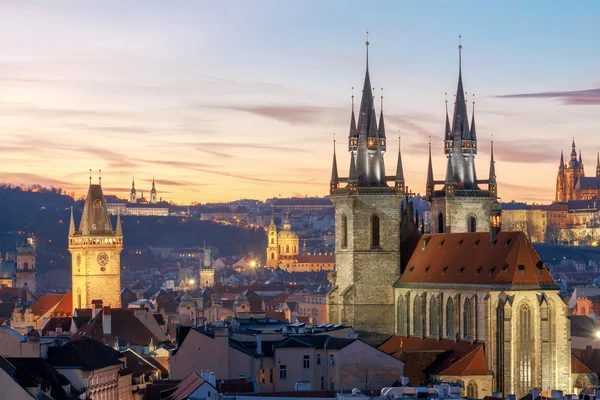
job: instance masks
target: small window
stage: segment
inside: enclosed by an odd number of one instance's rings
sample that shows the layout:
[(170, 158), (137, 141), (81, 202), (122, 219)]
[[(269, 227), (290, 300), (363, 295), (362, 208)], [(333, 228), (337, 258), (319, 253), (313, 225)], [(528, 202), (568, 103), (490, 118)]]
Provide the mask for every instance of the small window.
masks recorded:
[(310, 369), (310, 356), (308, 355), (304, 355), (303, 358), (303, 368), (306, 369)]
[(480, 240), (477, 240), (474, 244), (474, 248), (477, 248), (480, 242)]
[(442, 275), (445, 274), (446, 270), (447, 272), (448, 266), (446, 266), (442, 268)]
[(371, 219), (371, 243), (372, 247), (379, 247), (380, 245), (380, 220), (379, 216), (375, 215), (373, 215)]
[(334, 356), (332, 353), (330, 356), (330, 365), (334, 365)]
[(280, 365), (280, 369), (279, 373), (280, 377), (280, 380), (284, 380), (287, 379), (287, 369), (286, 365)]
[(269, 382), (272, 383), (273, 383), (273, 369), (271, 369), (273, 368), (269, 369)]
[(525, 270), (525, 266), (523, 265), (518, 265), (518, 270), (522, 272)]
[(461, 276), (464, 271), (465, 269), (465, 266), (463, 266), (459, 269), (459, 273)]
[(341, 247), (343, 248), (347, 248), (347, 240), (348, 236), (347, 225), (347, 216), (344, 214), (342, 214), (341, 221)]
[(316, 363), (317, 365), (321, 365), (321, 355), (322, 354), (318, 353), (316, 355)]

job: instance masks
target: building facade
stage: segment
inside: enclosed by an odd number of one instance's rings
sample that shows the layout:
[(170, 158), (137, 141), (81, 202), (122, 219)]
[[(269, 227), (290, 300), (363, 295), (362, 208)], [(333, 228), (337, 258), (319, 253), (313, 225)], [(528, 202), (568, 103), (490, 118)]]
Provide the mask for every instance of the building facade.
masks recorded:
[(267, 235), (268, 239), (266, 254), (266, 265), (272, 268), (280, 268), (288, 270), (292, 268), (298, 262), (299, 248), (299, 240), (298, 236), (292, 229), (288, 216), (286, 215), (283, 225), (283, 229), (277, 233), (277, 228), (274, 221), (274, 217), (272, 216)]
[[(489, 179), (478, 180), (474, 161), (478, 151), (478, 145), (473, 102), (473, 111), (470, 128), (468, 118), (466, 101), (462, 78), (461, 57), (462, 46), (459, 46), (459, 74), (453, 118), (451, 127), (446, 103), (446, 116), (444, 150), (447, 160), (445, 180), (434, 180), (431, 158), (431, 142), (429, 146), (429, 160), (427, 176), (426, 193), (431, 209), (431, 233), (486, 232), (490, 229), (489, 223), (490, 207), (497, 197), (497, 187), (492, 144)], [(479, 185), (487, 185), (487, 190), (481, 189)], [(435, 185), (441, 185), (442, 189), (436, 190)]]
[(600, 155), (598, 153), (596, 171), (595, 176), (585, 177), (584, 165), (582, 159), (581, 150), (578, 158), (574, 138), (568, 164), (564, 163), (563, 151), (561, 154), (556, 184), (556, 202), (566, 202), (574, 200), (581, 200), (600, 199)]
[[(348, 178), (339, 178), (336, 157), (334, 150), (330, 191), (330, 198), (335, 207), (336, 233), (335, 253), (336, 271), (329, 274), (333, 287), (327, 296), (328, 322), (335, 324), (341, 323), (353, 326), (357, 332), (390, 334), (394, 332), (393, 321), (394, 304), (392, 283), (400, 277), (401, 271), (400, 246), (401, 220), (401, 204), (405, 197), (405, 186), (400, 151), (395, 176), (386, 176), (383, 156), (387, 145), (383, 112), (377, 121), (368, 66), (368, 45), (367, 41), (367, 65), (357, 125), (352, 108), (348, 147), (351, 159)], [(340, 187), (340, 183), (346, 183), (345, 187)], [(387, 185), (391, 180), (392, 186)]]
[(103, 304), (116, 308), (121, 307), (120, 288), (120, 254), (123, 248), (123, 238), (120, 217), (117, 217), (117, 227), (113, 230), (100, 184), (90, 184), (79, 228), (76, 231), (73, 214), (71, 214), (68, 249), (72, 256), (72, 279), (73, 309), (92, 308), (92, 300), (102, 300)]
[(215, 272), (212, 266), (211, 252), (210, 248), (205, 247), (203, 254), (203, 262), (200, 268), (199, 273), (199, 284), (198, 286), (202, 288), (213, 287), (214, 285)]
[(15, 287), (22, 288), (26, 288), (33, 293), (35, 293), (37, 288), (36, 281), (36, 258), (35, 247), (28, 241), (27, 241), (17, 248), (16, 267), (16, 276)]

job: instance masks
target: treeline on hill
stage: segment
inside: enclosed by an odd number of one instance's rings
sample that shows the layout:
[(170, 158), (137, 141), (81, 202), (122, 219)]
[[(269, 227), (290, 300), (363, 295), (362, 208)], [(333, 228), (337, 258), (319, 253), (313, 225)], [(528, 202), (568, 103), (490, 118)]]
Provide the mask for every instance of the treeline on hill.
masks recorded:
[[(27, 235), (35, 234), (38, 245), (38, 253), (66, 254), (70, 215), (70, 206), (74, 207), (75, 220), (78, 228), (84, 203), (82, 200), (76, 201), (63, 190), (59, 188), (45, 188), (39, 185), (17, 186), (0, 183), (0, 249), (3, 253), (25, 239)], [(245, 254), (252, 252), (261, 252), (266, 242), (266, 236), (263, 230), (253, 230), (179, 217), (122, 217), (125, 251), (128, 247), (143, 248), (150, 246), (171, 247), (177, 248), (202, 246), (204, 242), (218, 247), (222, 255)], [(112, 217), (113, 227), (116, 222), (116, 217)]]

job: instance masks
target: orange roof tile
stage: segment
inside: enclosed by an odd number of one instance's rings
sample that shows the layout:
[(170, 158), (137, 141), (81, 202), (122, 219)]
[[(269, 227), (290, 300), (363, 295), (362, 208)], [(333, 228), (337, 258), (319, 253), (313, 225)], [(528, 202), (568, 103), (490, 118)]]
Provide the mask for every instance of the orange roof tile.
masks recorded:
[(298, 263), (335, 263), (335, 255), (325, 254), (318, 255), (320, 254), (300, 254), (302, 255), (298, 255)]
[(575, 355), (571, 354), (571, 372), (573, 373), (590, 374), (594, 372), (578, 358)]
[(515, 285), (556, 286), (555, 282), (548, 270), (523, 232), (500, 232), (494, 241), (490, 242), (490, 234), (485, 232), (470, 233), (430, 234), (422, 236), (406, 267), (405, 271), (397, 283), (398, 287), (408, 283), (433, 284), (441, 284)]
[(46, 313), (50, 310), (61, 301), (65, 294), (59, 294), (49, 293), (43, 295), (30, 306), (31, 309), (34, 315), (40, 316)]
[(463, 376), (482, 375), (489, 375), (490, 372), (486, 365), (485, 356), (483, 345), (480, 344), (473, 350), (465, 356), (453, 362), (450, 366), (439, 373), (439, 375)]
[(54, 311), (54, 313), (62, 315), (64, 314), (69, 315), (73, 314), (72, 313), (72, 292), (67, 292), (63, 297)]

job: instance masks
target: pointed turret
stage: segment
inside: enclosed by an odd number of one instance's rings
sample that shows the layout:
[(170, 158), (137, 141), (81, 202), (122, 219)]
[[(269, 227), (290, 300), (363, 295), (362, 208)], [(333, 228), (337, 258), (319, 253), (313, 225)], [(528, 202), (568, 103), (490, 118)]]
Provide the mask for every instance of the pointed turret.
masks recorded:
[(448, 155), (452, 150), (453, 139), (452, 136), (452, 132), (449, 119), (448, 108), (448, 103), (447, 98), (445, 102), (446, 114), (446, 119), (444, 137), (445, 138), (444, 145), (445, 154)]
[(560, 163), (559, 166), (559, 171), (564, 171), (565, 166), (563, 152), (561, 149)]
[(336, 156), (335, 147), (335, 139), (334, 141), (334, 145), (333, 160), (331, 177), (330, 184), (330, 194), (334, 194), (333, 193), (339, 186), (339, 180), (338, 173)]
[(455, 98), (455, 105), (452, 126), (452, 134), (455, 136), (459, 135), (462, 140), (471, 140), (470, 135), (465, 97), (462, 78), (462, 45), (459, 44), (459, 73), (457, 90)]
[(150, 203), (153, 204), (157, 203), (157, 192), (155, 186), (155, 180), (153, 176), (152, 184), (152, 188), (150, 194)]
[(570, 156), (571, 161), (575, 161), (577, 157), (576, 145), (575, 144), (574, 138), (573, 137), (572, 146), (572, 150)]
[(348, 139), (348, 151), (352, 152), (356, 152), (358, 147), (358, 133), (356, 123), (354, 108), (354, 94), (352, 94), (352, 103), (351, 118), (349, 134)]
[(69, 237), (73, 236), (75, 233), (75, 225), (73, 211), (73, 207), (71, 207), (70, 214), (70, 220), (69, 233)]
[(490, 169), (489, 172), (489, 178), (488, 191), (489, 189), (491, 195), (496, 198), (497, 196), (497, 184), (496, 179), (495, 164), (493, 148), (493, 139), (491, 142)]
[(403, 169), (401, 151), (401, 141), (399, 137), (399, 143), (398, 156), (396, 173), (395, 178), (395, 186), (398, 192), (400, 193), (404, 193), (405, 189), (405, 183)]
[(579, 154), (579, 159), (578, 161), (581, 167), (583, 165), (582, 158), (582, 154), (580, 149)]
[(117, 215), (116, 228), (115, 232), (116, 236), (123, 236), (122, 225), (120, 215), (120, 213)]
[(429, 142), (428, 149), (428, 167), (427, 174), (426, 189), (426, 193), (427, 197), (431, 197), (433, 193), (434, 183), (433, 172), (432, 163), (431, 146), (431, 142)]
[(385, 127), (383, 109), (383, 94), (381, 97), (381, 106), (379, 122), (378, 135), (381, 148), (381, 151), (384, 152), (386, 151), (386, 138)]
[(448, 156), (447, 163), (445, 182), (445, 188), (446, 196), (450, 196), (454, 194), (454, 190), (455, 184), (454, 174), (452, 162), (452, 158)]
[(114, 236), (111, 223), (107, 209), (101, 185), (97, 184), (90, 184), (87, 196), (84, 204), (83, 213), (78, 232), (83, 236)]
[(136, 203), (137, 201), (137, 196), (135, 186), (135, 181), (133, 177), (132, 179), (132, 187), (130, 193), (130, 197), (129, 202), (132, 203)]
[(597, 159), (596, 176), (598, 178), (600, 178), (600, 150), (597, 155)]
[(473, 154), (477, 154), (477, 138), (475, 120), (475, 101), (473, 101), (472, 106), (472, 118), (470, 131), (471, 141), (471, 147)]

